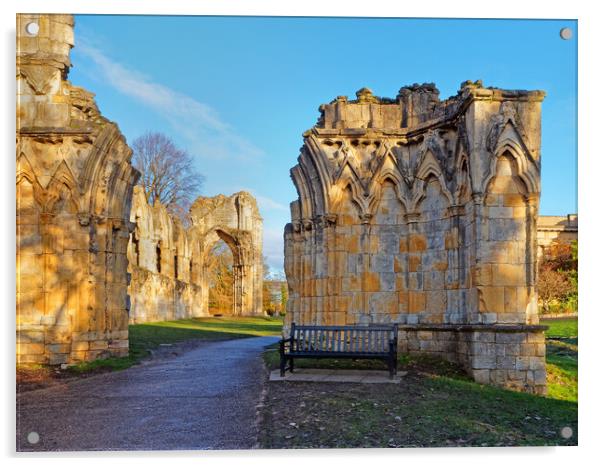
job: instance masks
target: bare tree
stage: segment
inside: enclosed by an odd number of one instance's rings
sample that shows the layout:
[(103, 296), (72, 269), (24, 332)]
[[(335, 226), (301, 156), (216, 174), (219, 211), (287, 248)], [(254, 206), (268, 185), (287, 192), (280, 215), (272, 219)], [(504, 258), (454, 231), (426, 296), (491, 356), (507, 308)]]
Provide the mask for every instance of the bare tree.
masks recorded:
[(148, 203), (153, 205), (158, 201), (167, 207), (169, 211), (177, 215), (184, 220), (191, 204), (199, 193), (204, 177), (195, 169), (192, 156), (184, 150), (178, 148), (172, 140), (164, 134), (156, 132), (149, 132), (136, 139), (133, 143), (133, 154), (132, 163), (142, 174), (140, 182), (144, 189)]

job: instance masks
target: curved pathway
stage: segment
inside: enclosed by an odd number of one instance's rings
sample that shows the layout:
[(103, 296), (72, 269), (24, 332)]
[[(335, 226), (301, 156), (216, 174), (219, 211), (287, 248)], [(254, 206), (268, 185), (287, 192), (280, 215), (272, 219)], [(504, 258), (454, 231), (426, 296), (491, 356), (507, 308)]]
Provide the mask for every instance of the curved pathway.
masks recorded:
[[(21, 451), (66, 450), (134, 450), (249, 449), (257, 443), (257, 410), (265, 378), (261, 354), (264, 347), (277, 341), (277, 337), (258, 337), (208, 343), (172, 359), (147, 363), (119, 372), (112, 372), (74, 381), (61, 386), (23, 393), (17, 396), (17, 449)], [(34, 445), (28, 444), (27, 435), (33, 431), (39, 433), (40, 441)]]

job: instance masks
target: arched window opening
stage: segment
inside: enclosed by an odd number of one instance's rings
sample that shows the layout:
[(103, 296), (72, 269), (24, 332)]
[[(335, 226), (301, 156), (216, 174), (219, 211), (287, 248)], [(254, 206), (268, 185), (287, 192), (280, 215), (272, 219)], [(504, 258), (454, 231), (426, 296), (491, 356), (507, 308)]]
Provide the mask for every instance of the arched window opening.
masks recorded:
[(159, 244), (157, 244), (156, 249), (156, 265), (157, 273), (161, 274), (161, 245)]
[(177, 280), (179, 278), (178, 269), (178, 252), (177, 248), (176, 248), (174, 256), (174, 278)]
[(209, 312), (213, 315), (231, 315), (234, 311), (234, 281), (233, 256), (230, 248), (221, 238), (212, 248), (208, 255), (206, 263), (207, 278), (207, 282), (209, 289)]
[(139, 241), (134, 232), (131, 235), (131, 239), (133, 247), (133, 250), (135, 261), (136, 266), (140, 267), (140, 248)]

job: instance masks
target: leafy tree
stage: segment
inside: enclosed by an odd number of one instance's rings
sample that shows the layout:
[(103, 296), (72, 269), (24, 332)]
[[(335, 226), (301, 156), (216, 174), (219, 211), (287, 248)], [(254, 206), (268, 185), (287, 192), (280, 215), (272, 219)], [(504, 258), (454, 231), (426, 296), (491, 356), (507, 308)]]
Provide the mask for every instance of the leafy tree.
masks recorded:
[(169, 211), (187, 222), (187, 211), (194, 200), (199, 194), (204, 178), (195, 168), (193, 157), (186, 151), (177, 147), (169, 137), (161, 133), (155, 132), (149, 132), (134, 140), (132, 145), (133, 151), (132, 163), (141, 173), (140, 183), (144, 189), (147, 201), (153, 206), (157, 201), (166, 206)]
[(542, 304), (545, 313), (550, 313), (550, 305), (555, 301), (561, 301), (567, 298), (573, 289), (573, 287), (568, 278), (564, 273), (549, 268), (545, 268), (540, 271), (537, 284), (538, 288), (538, 294)]
[(567, 300), (569, 304), (572, 309), (577, 310), (578, 306), (578, 243), (575, 239), (571, 244), (571, 252), (573, 263), (573, 268), (567, 271), (568, 277), (573, 289), (569, 296)]
[(287, 283), (285, 282), (281, 284), (281, 315), (285, 314), (286, 313), (286, 309), (288, 298), (288, 290)]
[(539, 269), (537, 285), (538, 293), (544, 312), (550, 312), (552, 303), (558, 303), (569, 309), (577, 309), (578, 284), (577, 280), (578, 272), (578, 250), (577, 241), (573, 241), (571, 244), (561, 243), (554, 243), (545, 250), (544, 254), (539, 263)]
[(557, 271), (569, 271), (577, 269), (576, 242), (575, 240), (572, 244), (554, 242), (549, 247), (545, 249), (544, 253), (545, 267)]
[(224, 241), (220, 240), (214, 246), (208, 255), (206, 263), (206, 268), (208, 275), (209, 297), (209, 308), (214, 313), (232, 314), (233, 310), (233, 289), (234, 285), (233, 268), (233, 258), (230, 250), (228, 246)]

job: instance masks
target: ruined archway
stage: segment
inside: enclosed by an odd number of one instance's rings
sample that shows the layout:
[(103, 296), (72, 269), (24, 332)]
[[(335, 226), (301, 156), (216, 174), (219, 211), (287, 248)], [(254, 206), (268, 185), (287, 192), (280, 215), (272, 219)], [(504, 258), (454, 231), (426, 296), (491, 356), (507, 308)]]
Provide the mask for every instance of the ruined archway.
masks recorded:
[[(206, 257), (215, 243), (221, 239), (226, 243), (232, 252), (233, 262), (233, 315), (258, 315), (263, 314), (262, 305), (262, 282), (263, 278), (262, 249), (262, 219), (259, 213), (255, 199), (248, 193), (240, 192), (228, 197), (221, 195), (209, 198), (200, 196), (193, 204), (190, 210), (192, 224), (191, 231), (199, 239), (201, 257)], [(201, 304), (202, 312), (209, 314), (208, 301), (208, 293), (206, 293)], [(207, 290), (208, 286), (206, 272), (201, 274), (201, 287)]]
[(209, 198), (199, 197), (190, 209), (191, 226), (186, 227), (161, 204), (149, 205), (142, 187), (135, 186), (130, 221), (135, 225), (128, 248), (129, 270), (131, 278), (128, 290), (130, 297), (130, 323), (137, 323), (209, 316), (209, 283), (207, 271), (209, 254), (214, 245), (220, 240), (224, 242), (232, 253), (233, 291), (233, 305), (230, 314), (237, 316), (262, 314), (262, 222), (255, 200), (250, 194), (243, 192), (228, 197), (223, 195)]

